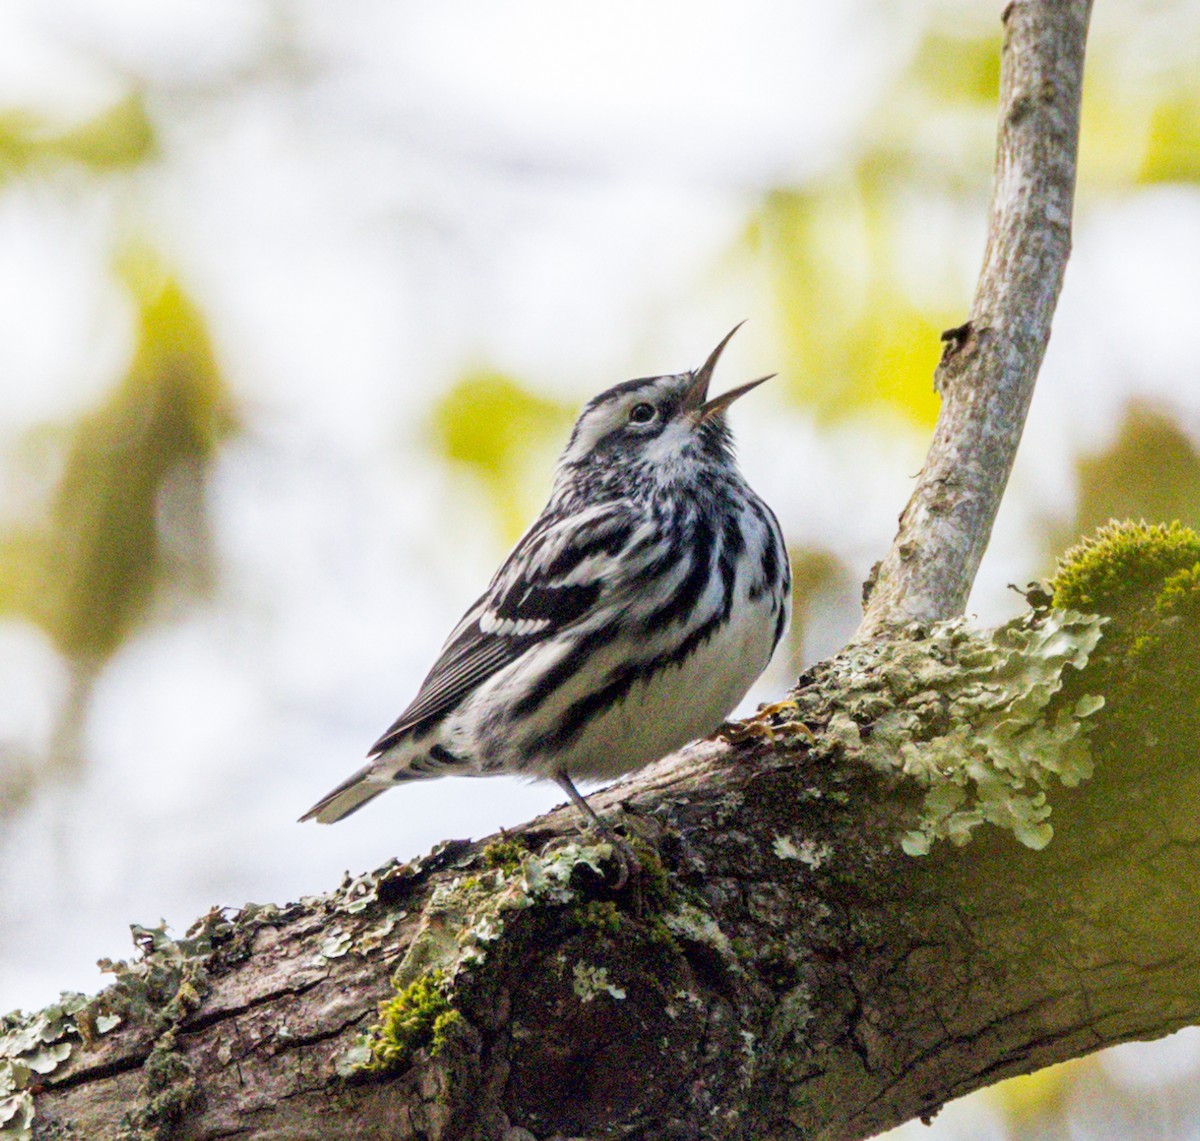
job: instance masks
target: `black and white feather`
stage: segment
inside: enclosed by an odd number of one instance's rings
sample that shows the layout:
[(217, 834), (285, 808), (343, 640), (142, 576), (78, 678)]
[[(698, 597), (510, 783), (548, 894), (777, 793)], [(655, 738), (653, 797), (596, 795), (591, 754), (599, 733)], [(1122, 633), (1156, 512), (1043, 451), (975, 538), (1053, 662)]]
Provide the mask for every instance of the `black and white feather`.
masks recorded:
[(374, 745), (369, 763), (319, 801), (303, 818), (327, 823), (341, 819), (396, 783), (445, 775), (519, 774), (556, 780), (576, 798), (572, 779), (608, 779), (642, 766), (717, 728), (765, 668), (786, 627), (790, 612), (790, 570), (781, 531), (771, 509), (747, 486), (735, 463), (724, 409), (759, 380), (708, 401), (707, 387), (728, 335), (699, 371), (628, 381), (601, 394), (586, 406), (559, 461), (550, 502), (446, 641), (414, 701)]

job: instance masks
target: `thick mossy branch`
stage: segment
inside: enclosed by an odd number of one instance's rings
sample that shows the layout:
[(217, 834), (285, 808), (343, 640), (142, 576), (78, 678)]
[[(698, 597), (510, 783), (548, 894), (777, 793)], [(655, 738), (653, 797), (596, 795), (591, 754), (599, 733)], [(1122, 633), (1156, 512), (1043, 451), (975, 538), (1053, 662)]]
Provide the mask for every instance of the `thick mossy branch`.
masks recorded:
[(1150, 524), (1128, 520), (1111, 522), (1094, 535), (1078, 543), (1059, 559), (1058, 569), (1049, 586), (1055, 607), (1109, 615), (1145, 614), (1147, 622), (1154, 620), (1146, 606), (1147, 595), (1153, 597), (1155, 616), (1165, 617), (1159, 598), (1173, 597), (1186, 579), (1200, 573), (1200, 535), (1176, 521), (1170, 524)]
[[(118, 981), (96, 1000), (76, 999), (0, 1026), (0, 1137), (119, 1141), (260, 1135), (328, 1138), (451, 1139), (666, 1136), (712, 1139), (858, 1138), (921, 1115), (979, 1086), (1107, 1045), (1200, 1022), (1200, 819), (1173, 806), (1200, 802), (1200, 608), (1192, 537), (1175, 529), (1115, 529), (1073, 554), (1023, 618), (988, 634), (951, 622), (852, 649), (807, 673), (793, 695), (719, 742), (701, 743), (594, 798), (627, 833), (645, 870), (641, 893), (611, 890), (609, 845), (580, 840), (573, 815), (561, 811), (485, 846), (448, 842), (425, 859), (346, 880), (336, 893), (291, 905), (209, 913), (183, 940), (138, 928), (138, 956), (110, 967)], [(1050, 606), (1083, 582), (1100, 618)], [(1108, 581), (1141, 583), (1138, 592), (1094, 590)]]
[(1124, 750), (1126, 763), (1137, 763), (1166, 751), (1185, 759), (1194, 756), (1196, 739), (1200, 738), (1200, 535), (1175, 523), (1168, 525), (1126, 521), (1111, 523), (1064, 554), (1049, 588), (1055, 603), (1084, 604), (1107, 618), (1106, 635), (1098, 646), (1089, 673), (1109, 704), (1101, 723), (1113, 746)]
[(833, 661), (833, 671), (822, 683), (836, 687), (838, 705), (823, 733), (825, 746), (847, 759), (859, 759), (882, 771), (898, 771), (926, 790), (918, 825), (906, 833), (901, 844), (910, 855), (924, 855), (937, 838), (965, 844), (974, 829), (985, 822), (1010, 830), (1020, 842), (1034, 849), (1044, 847), (1053, 835), (1047, 791), (1055, 783), (1072, 787), (1092, 774), (1086, 738), (1089, 717), (1105, 704), (1100, 694), (1087, 694), (1068, 704), (1056, 702), (1067, 668), (1082, 670), (1100, 638), (1103, 618), (1052, 608), (1035, 612), (992, 631), (973, 630), (962, 621), (940, 623), (926, 631), (913, 627), (905, 638), (857, 645)]

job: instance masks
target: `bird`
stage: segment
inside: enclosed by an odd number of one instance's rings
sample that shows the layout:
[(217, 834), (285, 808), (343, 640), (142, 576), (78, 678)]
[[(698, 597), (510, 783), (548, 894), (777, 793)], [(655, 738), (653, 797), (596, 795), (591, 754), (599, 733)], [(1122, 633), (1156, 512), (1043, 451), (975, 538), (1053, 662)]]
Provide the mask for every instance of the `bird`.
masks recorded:
[(324, 796), (300, 818), (325, 823), (342, 820), (394, 785), (448, 775), (519, 775), (556, 781), (591, 828), (616, 839), (575, 786), (576, 780), (603, 781), (634, 771), (719, 728), (767, 666), (790, 620), (791, 578), (786, 545), (776, 516), (738, 471), (726, 414), (731, 404), (769, 379), (766, 375), (710, 399), (707, 392), (718, 360), (739, 325), (723, 338), (698, 370), (631, 380), (602, 392), (584, 406), (556, 466), (549, 502), (451, 633), (413, 701), (370, 749), (368, 763)]

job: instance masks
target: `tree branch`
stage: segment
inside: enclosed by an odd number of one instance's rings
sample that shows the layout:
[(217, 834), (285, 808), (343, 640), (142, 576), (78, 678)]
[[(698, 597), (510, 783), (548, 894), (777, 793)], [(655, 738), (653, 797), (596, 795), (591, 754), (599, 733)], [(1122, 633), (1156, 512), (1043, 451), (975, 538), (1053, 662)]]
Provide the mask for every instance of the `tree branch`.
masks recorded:
[(944, 400), (928, 456), (888, 554), (877, 569), (857, 638), (868, 638), (887, 626), (931, 622), (963, 614), (1009, 476), (1046, 346), (1069, 254), (1085, 49), (1091, 0), (1013, 0), (1005, 10), (1000, 114), (995, 177), (983, 267), (967, 323), (942, 335), (946, 345), (934, 381)]
[[(471, 1141), (630, 1137), (730, 1141), (864, 1138), (981, 1086), (1117, 1042), (1160, 1035), (1200, 1019), (1200, 822), (1168, 806), (1200, 799), (1200, 706), (1177, 678), (1200, 667), (1200, 605), (1171, 590), (1178, 617), (1153, 618), (1158, 582), (1122, 633), (1116, 621), (1080, 672), (1099, 625), (1066, 611), (1042, 611), (991, 636), (951, 624), (922, 641), (861, 645), (801, 679), (796, 710), (770, 713), (734, 743), (705, 742), (600, 795), (639, 843), (647, 877), (640, 911), (628, 889), (614, 893), (597, 867), (606, 853), (579, 842), (573, 818), (563, 810), (491, 845), (452, 844), (420, 864), (389, 867), (299, 904), (206, 915), (185, 941), (139, 931), (140, 954), (96, 1005), (0, 1029), (0, 1111), (5, 1064), (27, 1067), (15, 1106), (35, 1112), (33, 1137), (121, 1141), (246, 1137)], [(1109, 698), (1092, 736), (1096, 777), (1067, 790), (1046, 774), (1070, 775), (1072, 713), (1094, 708), (1097, 691)], [(1053, 797), (1054, 842), (1036, 852), (980, 819), (1019, 824), (1039, 785)], [(1018, 742), (1035, 764), (998, 797), (1006, 773), (978, 750), (1027, 716)], [(898, 841), (938, 818), (967, 846), (940, 841), (917, 859)], [(1012, 681), (1011, 701), (991, 690), (956, 724), (981, 675)], [(1050, 704), (1029, 721), (1030, 705), (1061, 683)], [(948, 798), (957, 765), (970, 777)]]

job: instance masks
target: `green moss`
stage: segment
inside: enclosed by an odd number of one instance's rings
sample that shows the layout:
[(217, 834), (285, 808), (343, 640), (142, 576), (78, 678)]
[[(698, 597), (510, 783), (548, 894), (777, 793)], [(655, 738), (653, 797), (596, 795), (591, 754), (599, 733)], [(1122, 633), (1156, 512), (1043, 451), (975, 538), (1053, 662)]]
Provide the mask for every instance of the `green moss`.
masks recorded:
[(173, 1030), (159, 1037), (144, 1066), (146, 1100), (143, 1104), (125, 1112), (117, 1136), (117, 1141), (154, 1141), (171, 1136), (174, 1125), (199, 1098), (199, 1090), (191, 1064), (176, 1050), (175, 1035)]
[(1109, 617), (1112, 624), (1098, 661), (1106, 694), (1119, 695), (1120, 721), (1129, 725), (1157, 720), (1181, 730), (1180, 714), (1195, 720), (1194, 688), (1176, 685), (1177, 678), (1194, 676), (1200, 661), (1200, 535), (1176, 523), (1152, 525), (1127, 521), (1108, 525), (1067, 552), (1051, 585), (1056, 603), (1060, 598), (1087, 606)]
[(1056, 607), (1110, 615), (1122, 609), (1129, 600), (1139, 600), (1148, 592), (1157, 592), (1165, 581), (1180, 571), (1193, 571), (1200, 562), (1200, 534), (1175, 522), (1168, 524), (1149, 524), (1127, 520), (1109, 524), (1075, 545), (1060, 558), (1057, 570), (1049, 584)]
[(431, 1051), (432, 1055), (436, 1057), (442, 1052), (456, 1028), (462, 1023), (462, 1015), (456, 1010), (452, 1008), (439, 1013), (434, 1020), (432, 1032)]
[(490, 843), (483, 849), (482, 856), (484, 865), (490, 869), (496, 869), (512, 875), (520, 870), (523, 857), (529, 854), (525, 846), (515, 840), (506, 840)]
[(621, 913), (613, 901), (590, 900), (572, 907), (571, 917), (580, 928), (593, 930), (607, 934), (615, 934), (621, 925)]
[(651, 945), (658, 945), (663, 947), (673, 954), (681, 954), (682, 950), (677, 939), (668, 924), (660, 917), (656, 917), (650, 921), (647, 937)]
[(657, 850), (640, 838), (634, 836), (629, 838), (628, 842), (636, 857), (641, 868), (641, 887), (644, 903), (648, 910), (660, 910), (668, 905), (671, 897), (669, 874)]
[(417, 1050), (429, 1047), (435, 1054), (444, 1044), (448, 1035), (461, 1016), (451, 1005), (446, 995), (446, 983), (442, 971), (435, 970), (409, 984), (380, 1006), (380, 1020), (367, 1036), (366, 1044), (370, 1056), (359, 1069), (377, 1073), (391, 1073), (407, 1068)]
[(1192, 566), (1180, 570), (1168, 577), (1155, 599), (1155, 612), (1161, 618), (1167, 619), (1175, 617), (1188, 619), (1194, 621), (1200, 618), (1200, 561)]

